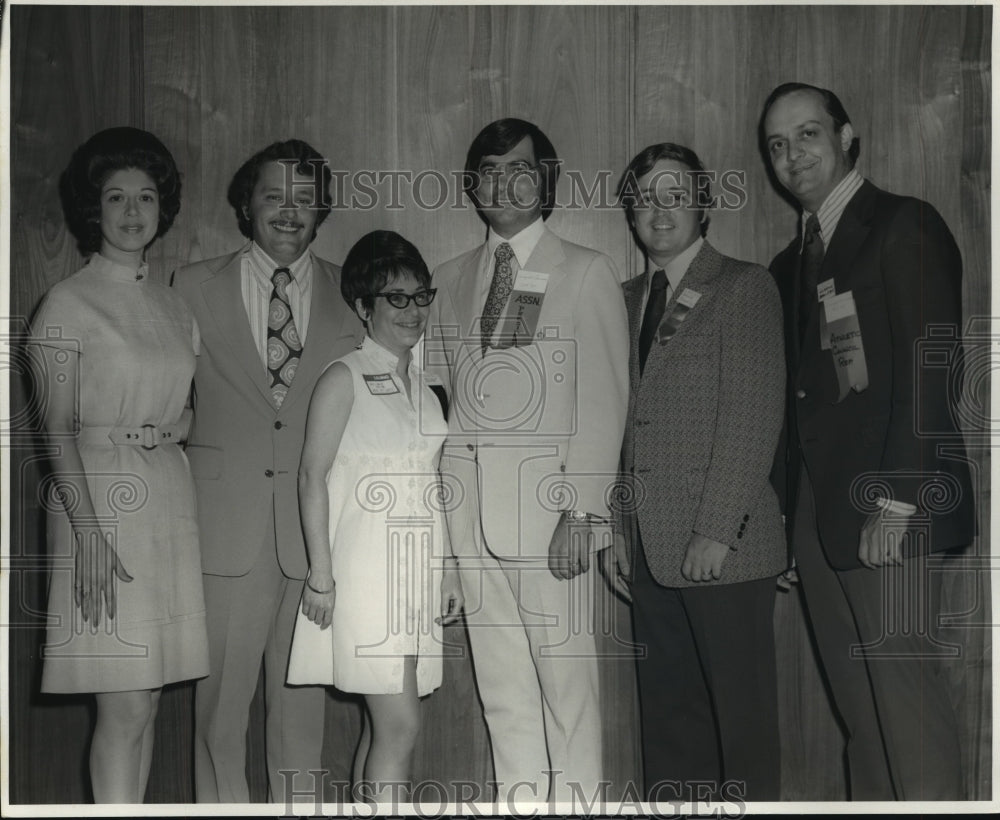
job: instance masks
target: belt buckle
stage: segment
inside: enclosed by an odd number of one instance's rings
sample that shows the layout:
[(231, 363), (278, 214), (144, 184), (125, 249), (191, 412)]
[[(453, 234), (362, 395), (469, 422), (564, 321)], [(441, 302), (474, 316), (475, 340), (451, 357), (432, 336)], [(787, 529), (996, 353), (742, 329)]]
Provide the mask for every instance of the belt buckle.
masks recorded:
[(141, 429), (143, 430), (143, 442), (141, 445), (142, 449), (147, 450), (154, 450), (158, 445), (155, 435), (155, 426), (151, 424), (144, 424)]

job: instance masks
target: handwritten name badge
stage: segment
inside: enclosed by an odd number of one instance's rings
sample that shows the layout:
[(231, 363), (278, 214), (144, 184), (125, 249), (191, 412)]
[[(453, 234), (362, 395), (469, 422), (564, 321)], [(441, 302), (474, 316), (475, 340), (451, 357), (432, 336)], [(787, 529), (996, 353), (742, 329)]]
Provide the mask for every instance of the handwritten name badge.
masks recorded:
[(362, 374), (369, 392), (373, 395), (388, 395), (395, 394), (400, 392), (389, 373), (382, 374)]
[(839, 392), (838, 402), (843, 400), (851, 389), (859, 393), (866, 389), (869, 385), (867, 366), (859, 320), (852, 290), (823, 300), (821, 306), (826, 322), (831, 351), (838, 380)]
[(495, 348), (516, 347), (520, 345), (530, 344), (535, 334), (550, 274), (522, 269), (517, 273), (505, 312), (497, 324)]

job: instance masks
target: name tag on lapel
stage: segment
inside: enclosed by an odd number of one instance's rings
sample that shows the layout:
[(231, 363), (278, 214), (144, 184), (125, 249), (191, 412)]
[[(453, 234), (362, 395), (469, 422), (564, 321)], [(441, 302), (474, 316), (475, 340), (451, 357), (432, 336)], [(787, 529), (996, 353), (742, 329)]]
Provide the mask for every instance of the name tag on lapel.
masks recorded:
[(362, 374), (369, 392), (373, 395), (388, 395), (395, 394), (400, 392), (389, 373), (382, 374)]
[(515, 347), (530, 344), (535, 334), (550, 274), (522, 269), (517, 273), (505, 312), (497, 324), (495, 348)]
[(681, 324), (686, 319), (688, 314), (701, 298), (701, 294), (689, 288), (684, 288), (679, 295), (671, 312), (660, 325), (657, 332), (657, 338), (660, 345), (665, 345), (676, 332)]

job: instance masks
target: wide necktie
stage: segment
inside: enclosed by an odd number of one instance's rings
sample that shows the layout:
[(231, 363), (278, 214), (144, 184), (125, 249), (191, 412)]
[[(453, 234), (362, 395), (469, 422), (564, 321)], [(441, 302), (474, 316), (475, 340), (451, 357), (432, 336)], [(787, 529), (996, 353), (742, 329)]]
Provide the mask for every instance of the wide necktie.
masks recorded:
[(287, 287), (291, 281), (291, 274), (287, 267), (278, 267), (271, 276), (273, 286), (268, 315), (267, 362), (271, 382), (270, 386), (272, 398), (276, 407), (280, 409), (294, 377), (302, 350), (302, 344), (295, 325), (287, 293)]
[(800, 282), (799, 327), (800, 338), (804, 337), (805, 328), (808, 323), (811, 312), (817, 300), (817, 288), (825, 251), (821, 235), (818, 217), (813, 213), (806, 221), (803, 240), (803, 245), (800, 261)]
[(660, 269), (655, 271), (652, 277), (649, 294), (640, 330), (639, 341), (639, 352), (640, 374), (642, 373), (654, 338), (661, 322), (665, 311), (667, 287), (667, 278), (664, 270)]
[(511, 246), (507, 243), (501, 243), (495, 250), (495, 265), (491, 284), (481, 318), (481, 342), (484, 356), (502, 312), (513, 288), (513, 273), (510, 261), (514, 254)]

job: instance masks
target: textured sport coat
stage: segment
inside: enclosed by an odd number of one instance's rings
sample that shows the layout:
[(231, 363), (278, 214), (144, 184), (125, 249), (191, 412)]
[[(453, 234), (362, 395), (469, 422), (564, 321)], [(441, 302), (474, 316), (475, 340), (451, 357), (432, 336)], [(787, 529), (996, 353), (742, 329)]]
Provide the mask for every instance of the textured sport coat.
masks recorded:
[(241, 292), (241, 251), (179, 268), (172, 283), (193, 310), (201, 332), (201, 349), (194, 379), (194, 418), (186, 450), (196, 486), (203, 572), (234, 577), (248, 573), (265, 541), (265, 532), (273, 508), (278, 558), (282, 571), (291, 578), (304, 579), (308, 566), (298, 504), (297, 479), (309, 403), (316, 380), (326, 365), (354, 348), (363, 336), (362, 324), (340, 296), (340, 268), (314, 256), (310, 323), (297, 371), (279, 411), (272, 402), (268, 376), (252, 336)]
[[(642, 302), (648, 274), (644, 273), (623, 284), (631, 334), (629, 412), (622, 458), (624, 480), (630, 489), (625, 500), (625, 535), (632, 552), (637, 548), (635, 524), (639, 526), (648, 566), (657, 583), (669, 587), (706, 586), (754, 580), (779, 573), (786, 565), (786, 547), (778, 500), (768, 478), (778, 441), (784, 406), (785, 375), (780, 297), (765, 268), (724, 256), (705, 241), (666, 306), (661, 332), (674, 321), (677, 331), (666, 340), (655, 339), (640, 378), (638, 344), (642, 320)], [(718, 582), (689, 582), (680, 572), (692, 531), (731, 546)], [(697, 300), (688, 311), (683, 304), (697, 294)]]
[(615, 480), (627, 405), (627, 321), (618, 278), (608, 256), (564, 240), (546, 229), (523, 269), (549, 274), (534, 339), (515, 347), (482, 351), (479, 328), (483, 302), (480, 274), (485, 244), (437, 268), (432, 279), (438, 293), (429, 318), (425, 352), (429, 369), (441, 376), (450, 395), (449, 436), (442, 454), (441, 469), (447, 483), (456, 480), (459, 488), (449, 494), (448, 522), (454, 549), (458, 553), (483, 539), (494, 556), (513, 559), (544, 559), (561, 510), (574, 509), (608, 517), (609, 500)]
[(794, 515), (800, 463), (804, 458), (815, 495), (818, 530), (827, 558), (836, 569), (861, 567), (857, 557), (859, 534), (868, 515), (876, 509), (875, 496), (888, 496), (916, 505), (920, 511), (910, 521), (915, 537), (907, 539), (909, 550), (941, 550), (969, 543), (975, 534), (973, 494), (963, 440), (958, 427), (955, 403), (962, 384), (961, 329), (961, 257), (952, 235), (934, 207), (918, 199), (889, 194), (866, 180), (846, 207), (826, 251), (818, 281), (833, 280), (838, 295), (850, 291), (854, 296), (868, 372), (868, 387), (840, 400), (832, 350), (821, 350), (818, 303), (807, 320), (803, 341), (799, 343), (799, 237), (775, 258), (771, 267), (784, 301), (788, 365), (788, 425), (783, 467), (789, 526)]

